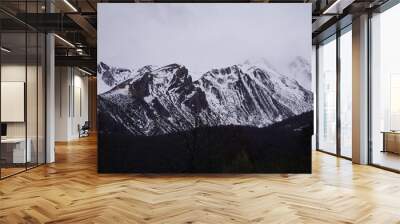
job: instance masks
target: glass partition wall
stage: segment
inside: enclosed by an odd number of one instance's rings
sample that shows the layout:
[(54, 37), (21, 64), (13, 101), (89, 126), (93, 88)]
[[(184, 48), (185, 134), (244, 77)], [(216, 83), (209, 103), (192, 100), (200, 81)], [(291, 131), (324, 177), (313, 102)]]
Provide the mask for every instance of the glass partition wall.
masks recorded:
[(350, 25), (320, 43), (317, 50), (317, 62), (318, 66), (317, 75), (317, 83), (318, 87), (317, 98), (317, 148), (318, 150), (350, 159), (352, 155), (352, 101), (352, 44), (351, 25)]
[(25, 32), (1, 33), (1, 44), (2, 48), (1, 57), (1, 75), (0, 79), (1, 83), (0, 87), (1, 91), (1, 141), (0, 147), (1, 153), (1, 178), (26, 170), (26, 161), (31, 162), (26, 158), (30, 157), (29, 152), (26, 155), (28, 144), (26, 144), (26, 122), (25, 115), (26, 109), (25, 105), (26, 83), (26, 54), (25, 41), (26, 35)]
[(399, 55), (400, 49), (400, 33), (399, 29), (400, 15), (400, 4), (398, 4), (383, 12), (374, 14), (371, 19), (371, 61), (370, 94), (370, 148), (370, 162), (374, 165), (398, 171), (400, 171), (400, 59)]
[[(0, 178), (2, 179), (15, 174), (45, 163), (45, 40), (45, 35), (24, 23), (17, 21), (9, 15), (0, 11), (0, 45), (1, 49), (0, 64), (0, 90), (1, 94), (0, 101), (1, 138), (0, 151)], [(25, 2), (21, 1), (17, 5), (26, 12), (36, 12), (33, 10), (39, 10), (39, 1), (31, 2)]]

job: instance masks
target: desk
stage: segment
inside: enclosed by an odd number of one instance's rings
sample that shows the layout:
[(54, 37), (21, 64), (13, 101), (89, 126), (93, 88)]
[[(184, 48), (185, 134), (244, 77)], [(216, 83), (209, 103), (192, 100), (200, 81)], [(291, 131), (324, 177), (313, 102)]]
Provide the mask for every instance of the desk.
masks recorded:
[(383, 134), (383, 151), (381, 152), (390, 152), (398, 154), (400, 154), (400, 131), (385, 131), (387, 132), (382, 132)]
[[(1, 139), (2, 150), (1, 154), (2, 158), (6, 160), (6, 163), (12, 163), (17, 164), (22, 163), (31, 162), (31, 147), (32, 141), (28, 138), (25, 142), (25, 138), (8, 138), (4, 139)], [(28, 143), (25, 152), (25, 146), (26, 142)]]

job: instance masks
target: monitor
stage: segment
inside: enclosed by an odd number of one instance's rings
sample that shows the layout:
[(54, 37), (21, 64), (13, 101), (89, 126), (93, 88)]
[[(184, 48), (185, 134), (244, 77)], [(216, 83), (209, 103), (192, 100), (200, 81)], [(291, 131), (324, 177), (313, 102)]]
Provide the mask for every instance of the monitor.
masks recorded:
[(1, 123), (1, 136), (7, 136), (7, 124), (5, 123)]

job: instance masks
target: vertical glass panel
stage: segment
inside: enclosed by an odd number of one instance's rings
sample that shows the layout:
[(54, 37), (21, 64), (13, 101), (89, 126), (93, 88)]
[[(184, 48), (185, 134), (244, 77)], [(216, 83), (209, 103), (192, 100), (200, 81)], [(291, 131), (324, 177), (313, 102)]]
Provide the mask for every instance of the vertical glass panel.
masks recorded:
[(318, 76), (319, 74), (318, 81), (319, 88), (318, 99), (318, 109), (319, 113), (318, 120), (319, 118), (318, 127), (319, 132), (318, 135), (318, 146), (320, 150), (326, 151), (332, 153), (336, 153), (336, 40), (334, 36), (332, 40), (319, 46), (318, 51), (318, 61), (319, 67)]
[(26, 83), (26, 32), (16, 32), (14, 33), (1, 33), (1, 48), (7, 50), (1, 50), (1, 127), (2, 131), (1, 135), (1, 170), (2, 178), (22, 171), (26, 169), (26, 162), (30, 159), (29, 151), (26, 150), (26, 132), (25, 105)]
[(374, 15), (372, 19), (372, 54), (371, 95), (371, 115), (372, 159), (372, 163), (393, 169), (400, 170), (400, 91), (400, 65), (399, 61), (400, 43), (400, 33), (398, 27), (400, 19), (400, 5), (397, 5), (392, 8), (380, 14)]
[(38, 48), (37, 50), (38, 42), (38, 37), (36, 32), (28, 32), (27, 35), (27, 74), (26, 87), (27, 91), (26, 95), (27, 113), (27, 144), (28, 156), (29, 156), (27, 165), (29, 169), (30, 168), (36, 166), (38, 162), (38, 143), (37, 139), (38, 125), (38, 112), (37, 114), (38, 106), (38, 90), (37, 86), (38, 82)]
[[(27, 166), (29, 168), (37, 166), (38, 162), (38, 141), (37, 137), (38, 127), (38, 121), (37, 116), (38, 108), (37, 106), (38, 102), (37, 98), (38, 98), (37, 78), (38, 74), (38, 36), (35, 30), (27, 29), (27, 68), (26, 93), (27, 133), (27, 151), (30, 151)], [(26, 11), (28, 13), (38, 13), (38, 4), (36, 0), (31, 2), (27, 2)], [(34, 17), (29, 20), (33, 23), (37, 23), (37, 17)]]
[(38, 75), (37, 79), (38, 85), (38, 119), (38, 144), (37, 142), (38, 148), (38, 164), (42, 164), (45, 163), (45, 86), (45, 62), (46, 58), (45, 49), (45, 35), (39, 32), (38, 39), (39, 37), (38, 44)]
[(341, 35), (340, 40), (340, 70), (341, 68), (340, 77), (340, 104), (341, 138), (341, 155), (347, 157), (352, 158), (352, 33), (350, 29), (349, 31)]

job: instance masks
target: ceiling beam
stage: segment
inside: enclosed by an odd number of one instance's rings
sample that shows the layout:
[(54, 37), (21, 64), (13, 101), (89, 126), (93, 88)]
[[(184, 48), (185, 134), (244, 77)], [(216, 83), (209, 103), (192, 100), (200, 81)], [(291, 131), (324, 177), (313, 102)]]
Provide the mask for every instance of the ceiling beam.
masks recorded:
[(323, 10), (323, 14), (342, 14), (344, 10), (345, 9), (355, 1), (356, 0), (336, 0), (325, 9)]
[(83, 29), (91, 38), (96, 38), (97, 34), (97, 30), (88, 22), (86, 18), (79, 14), (67, 14), (67, 16)]
[(96, 68), (97, 60), (95, 57), (87, 56), (55, 56), (55, 65), (58, 66), (70, 66), (75, 67), (73, 66), (80, 67), (85, 67), (89, 68), (94, 71), (96, 71)]

